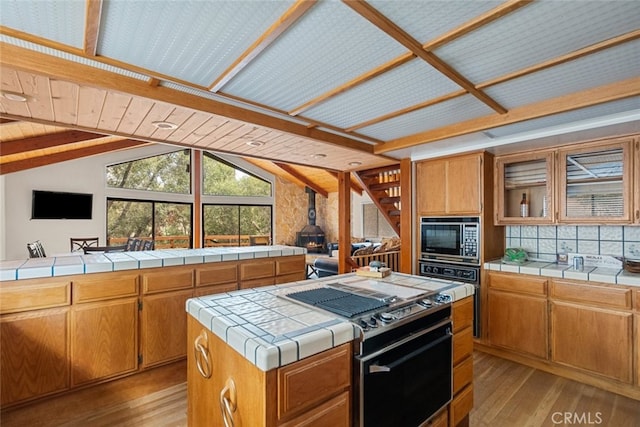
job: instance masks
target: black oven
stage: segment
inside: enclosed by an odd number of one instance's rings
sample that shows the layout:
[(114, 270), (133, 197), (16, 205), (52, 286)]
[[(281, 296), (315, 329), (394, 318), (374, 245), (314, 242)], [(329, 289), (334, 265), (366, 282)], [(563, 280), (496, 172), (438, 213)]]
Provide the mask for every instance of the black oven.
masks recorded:
[(478, 217), (422, 217), (420, 227), (421, 259), (447, 260), (452, 261), (479, 264), (480, 222)]
[(355, 382), (356, 396), (359, 401), (354, 408), (355, 425), (362, 427), (382, 426), (415, 427), (425, 422), (452, 400), (452, 341), (451, 320), (446, 318), (427, 328), (408, 335), (398, 341), (390, 343), (370, 353), (366, 353), (356, 357), (354, 369), (356, 375)]

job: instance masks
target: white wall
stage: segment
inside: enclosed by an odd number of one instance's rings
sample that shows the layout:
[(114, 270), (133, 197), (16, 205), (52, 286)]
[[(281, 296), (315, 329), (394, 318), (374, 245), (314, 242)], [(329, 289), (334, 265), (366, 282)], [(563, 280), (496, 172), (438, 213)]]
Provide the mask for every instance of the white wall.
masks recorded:
[[(176, 150), (176, 147), (155, 145), (136, 149), (123, 151), (64, 162), (3, 175), (0, 184), (0, 199), (3, 209), (0, 224), (2, 235), (0, 239), (0, 259), (5, 260), (28, 258), (26, 243), (40, 239), (44, 247), (47, 255), (70, 252), (70, 237), (99, 237), (101, 246), (106, 244), (106, 196), (125, 196), (128, 190), (107, 190), (105, 183), (105, 169), (107, 165)], [(93, 214), (91, 220), (31, 220), (31, 196), (34, 189), (72, 192), (93, 193)]]

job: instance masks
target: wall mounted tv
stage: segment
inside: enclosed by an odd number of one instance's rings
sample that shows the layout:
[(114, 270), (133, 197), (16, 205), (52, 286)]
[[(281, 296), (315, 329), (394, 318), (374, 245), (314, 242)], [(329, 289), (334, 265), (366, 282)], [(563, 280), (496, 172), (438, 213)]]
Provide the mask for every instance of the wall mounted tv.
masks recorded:
[(32, 195), (32, 214), (31, 219), (92, 219), (92, 208), (93, 194), (33, 190)]

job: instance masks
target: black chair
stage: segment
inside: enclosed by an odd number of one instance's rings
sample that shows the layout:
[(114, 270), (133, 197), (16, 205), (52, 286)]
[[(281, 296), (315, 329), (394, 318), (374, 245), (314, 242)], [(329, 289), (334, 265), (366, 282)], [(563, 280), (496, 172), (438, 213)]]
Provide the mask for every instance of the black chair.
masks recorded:
[(27, 248), (29, 253), (29, 257), (31, 258), (35, 258), (46, 257), (46, 255), (43, 247), (40, 241), (34, 241), (36, 242), (27, 243)]
[(153, 250), (154, 248), (154, 244), (153, 240), (144, 240), (142, 244), (142, 246), (141, 250), (147, 251), (148, 250)]
[(70, 242), (71, 252), (82, 251), (87, 247), (95, 247), (99, 246), (99, 237), (93, 238), (70, 238)]

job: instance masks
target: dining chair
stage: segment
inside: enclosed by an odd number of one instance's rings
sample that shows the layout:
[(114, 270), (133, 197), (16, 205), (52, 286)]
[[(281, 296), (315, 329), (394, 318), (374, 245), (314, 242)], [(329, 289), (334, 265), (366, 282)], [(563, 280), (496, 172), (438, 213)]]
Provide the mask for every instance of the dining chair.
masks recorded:
[(153, 240), (144, 240), (142, 246), (141, 250), (147, 251), (148, 250), (153, 250), (154, 248), (154, 244)]
[(92, 247), (99, 246), (99, 237), (93, 238), (70, 238), (70, 242), (71, 252), (82, 252), (87, 247)]
[(46, 257), (46, 255), (43, 247), (40, 241), (34, 241), (36, 242), (27, 243), (27, 248), (29, 253), (29, 257), (31, 258), (35, 258)]

